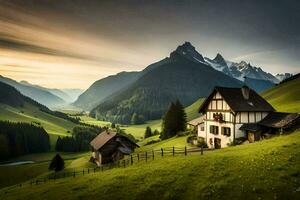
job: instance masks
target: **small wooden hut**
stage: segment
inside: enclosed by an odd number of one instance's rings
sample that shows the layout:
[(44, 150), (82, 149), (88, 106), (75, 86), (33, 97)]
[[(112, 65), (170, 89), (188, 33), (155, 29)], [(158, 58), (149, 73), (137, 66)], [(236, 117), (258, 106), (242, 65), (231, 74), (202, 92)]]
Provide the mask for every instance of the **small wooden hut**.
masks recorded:
[(127, 137), (125, 135), (121, 134), (108, 130), (105, 131), (101, 133), (90, 142), (90, 144), (92, 148), (92, 157), (95, 163), (99, 166), (105, 164), (114, 162), (119, 160), (123, 158), (125, 156), (123, 155), (128, 155), (132, 153), (136, 147), (140, 147), (137, 144)]
[(240, 129), (246, 131), (248, 136), (248, 139), (250, 143), (255, 141), (260, 140), (261, 137), (266, 137), (266, 136), (278, 133), (291, 132), (295, 130), (300, 128), (300, 115), (297, 113), (290, 113), (274, 112), (270, 112), (264, 119), (257, 123), (251, 123), (242, 125)]

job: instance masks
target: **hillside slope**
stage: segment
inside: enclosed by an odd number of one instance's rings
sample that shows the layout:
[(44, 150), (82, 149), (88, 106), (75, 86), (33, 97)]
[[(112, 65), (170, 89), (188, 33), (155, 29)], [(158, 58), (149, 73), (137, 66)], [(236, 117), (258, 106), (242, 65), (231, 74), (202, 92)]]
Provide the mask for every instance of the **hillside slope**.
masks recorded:
[(54, 142), (57, 135), (70, 135), (73, 128), (76, 124), (68, 120), (62, 118), (57, 115), (61, 113), (51, 111), (51, 110), (44, 106), (36, 102), (28, 97), (24, 96), (18, 91), (14, 88), (4, 83), (0, 82), (0, 120), (4, 120), (16, 122), (23, 122), (32, 123), (43, 126), (46, 131), (50, 134), (51, 141)]
[(185, 108), (185, 111), (187, 115), (187, 121), (193, 120), (194, 119), (200, 116), (199, 111), (200, 106), (201, 106), (205, 99), (206, 98), (199, 98), (199, 99), (189, 106)]
[(190, 105), (200, 97), (206, 97), (216, 85), (221, 86), (236, 87), (241, 85), (241, 82), (214, 69), (205, 63), (202, 57), (189, 42), (177, 47), (176, 51), (172, 52), (168, 60), (164, 60), (164, 63), (156, 67), (145, 74), (125, 90), (112, 96), (94, 109), (91, 113), (94, 116), (98, 119), (120, 123), (129, 124), (134, 113), (136, 113), (142, 120), (148, 120), (159, 119), (167, 109), (171, 102), (179, 99), (184, 106)]
[(262, 93), (262, 95), (276, 110), (284, 112), (300, 112), (300, 86), (299, 88), (300, 82), (300, 75), (295, 75), (298, 76), (294, 78), (289, 80), (288, 79), (282, 83)]
[(121, 72), (121, 73), (101, 79), (93, 83), (85, 92), (81, 94), (78, 98), (73, 104), (76, 106), (85, 110), (90, 110), (95, 107), (100, 103), (106, 98), (116, 92), (121, 90), (129, 85), (138, 79), (140, 75), (140, 72)]
[(0, 75), (0, 82), (2, 82), (11, 86), (15, 88), (24, 95), (29, 97), (38, 102), (41, 104), (45, 105), (52, 108), (60, 106), (65, 104), (65, 101), (59, 97), (55, 95), (50, 92), (38, 87), (29, 85), (30, 84), (23, 84), (11, 79), (4, 77)]
[(67, 178), (32, 186), (28, 185), (10, 190), (4, 189), (0, 190), (0, 197), (3, 199), (59, 199), (63, 196), (66, 199), (157, 199), (299, 199), (300, 193), (300, 136), (299, 138), (300, 131), (296, 133), (246, 145), (236, 146), (210, 152), (205, 152), (203, 156), (197, 154), (185, 156), (181, 155), (172, 156), (158, 157), (153, 161), (150, 159), (146, 162), (142, 161), (126, 168), (117, 168), (94, 174), (89, 174), (74, 178)]
[(275, 86), (276, 85), (272, 82), (268, 80), (258, 79), (250, 78), (246, 77), (248, 78), (245, 78), (244, 83), (250, 88), (254, 90), (258, 93), (260, 93), (266, 90)]

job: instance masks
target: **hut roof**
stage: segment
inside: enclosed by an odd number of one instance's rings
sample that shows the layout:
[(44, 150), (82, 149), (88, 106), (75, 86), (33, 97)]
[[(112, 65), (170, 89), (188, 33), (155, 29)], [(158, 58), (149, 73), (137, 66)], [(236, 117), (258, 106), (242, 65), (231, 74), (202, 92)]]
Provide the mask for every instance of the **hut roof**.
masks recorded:
[(187, 123), (193, 126), (198, 126), (196, 125), (200, 124), (204, 122), (203, 119), (204, 119), (204, 115), (202, 116), (201, 116), (188, 122)]
[(248, 131), (257, 132), (261, 130), (261, 129), (260, 125), (257, 123), (246, 123), (248, 124), (244, 124), (238, 129), (242, 130), (246, 130)]
[(90, 144), (93, 148), (97, 150), (99, 149), (110, 140), (117, 135), (117, 133), (109, 130), (106, 130), (104, 131), (95, 137), (90, 143)]
[(249, 94), (248, 98), (245, 98), (242, 91), (242, 88), (235, 88), (219, 87), (215, 87), (213, 91), (209, 96), (204, 102), (199, 109), (199, 113), (204, 113), (212, 98), (216, 92), (219, 92), (221, 96), (222, 96), (229, 106), (234, 112), (245, 111), (275, 111), (273, 107), (262, 97), (253, 90), (249, 88), (245, 87), (249, 90)]
[(273, 128), (284, 128), (289, 126), (293, 124), (298, 121), (299, 124), (300, 116), (298, 113), (289, 113), (275, 112), (271, 112), (261, 121), (259, 123), (260, 125)]

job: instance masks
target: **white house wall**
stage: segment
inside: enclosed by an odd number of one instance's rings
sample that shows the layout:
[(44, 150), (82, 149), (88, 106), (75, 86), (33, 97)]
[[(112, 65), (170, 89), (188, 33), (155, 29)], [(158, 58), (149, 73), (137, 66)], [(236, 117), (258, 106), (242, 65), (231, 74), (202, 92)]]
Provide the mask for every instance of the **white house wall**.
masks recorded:
[[(221, 146), (222, 148), (227, 146), (233, 142), (235, 135), (235, 138), (245, 137), (246, 135), (244, 131), (238, 130), (242, 125), (246, 123), (255, 123), (260, 121), (268, 115), (268, 112), (243, 112), (233, 113), (230, 107), (218, 92), (212, 97), (212, 99), (208, 105), (206, 115), (204, 119), (204, 131), (202, 131), (200, 126), (198, 126), (198, 137), (206, 138), (205, 139), (209, 148), (214, 148), (214, 138), (218, 138), (221, 139)], [(223, 122), (221, 123), (214, 120), (213, 115), (215, 113), (221, 113), (223, 117)], [(210, 133), (210, 125), (218, 126), (219, 132), (217, 135)], [(221, 134), (222, 127), (226, 127), (230, 128), (230, 137)], [(210, 137), (212, 140), (212, 145), (210, 142)]]
[[(205, 128), (207, 132), (207, 136), (206, 141), (209, 148), (214, 148), (214, 138), (222, 139), (221, 140), (221, 146), (222, 148), (228, 146), (228, 144), (232, 143), (233, 141), (233, 128), (234, 128), (232, 123), (221, 123), (213, 121), (207, 121), (205, 127)], [(231, 129), (231, 133), (230, 137), (226, 136), (221, 134), (221, 128), (223, 127), (227, 127)], [(210, 133), (210, 128), (209, 128), (211, 125), (218, 126), (219, 131), (217, 135), (215, 134)], [(210, 142), (210, 137), (212, 140), (212, 145)], [(204, 139), (206, 137), (205, 135)]]

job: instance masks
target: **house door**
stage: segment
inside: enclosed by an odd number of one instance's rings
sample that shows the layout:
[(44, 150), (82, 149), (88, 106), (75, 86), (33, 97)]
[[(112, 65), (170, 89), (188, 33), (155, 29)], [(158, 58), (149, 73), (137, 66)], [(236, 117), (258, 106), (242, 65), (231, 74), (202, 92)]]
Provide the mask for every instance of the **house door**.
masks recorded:
[(248, 132), (248, 139), (249, 143), (253, 143), (255, 140), (255, 133), (251, 132)]
[(221, 139), (217, 138), (214, 138), (214, 145), (215, 149), (220, 149), (221, 147)]

